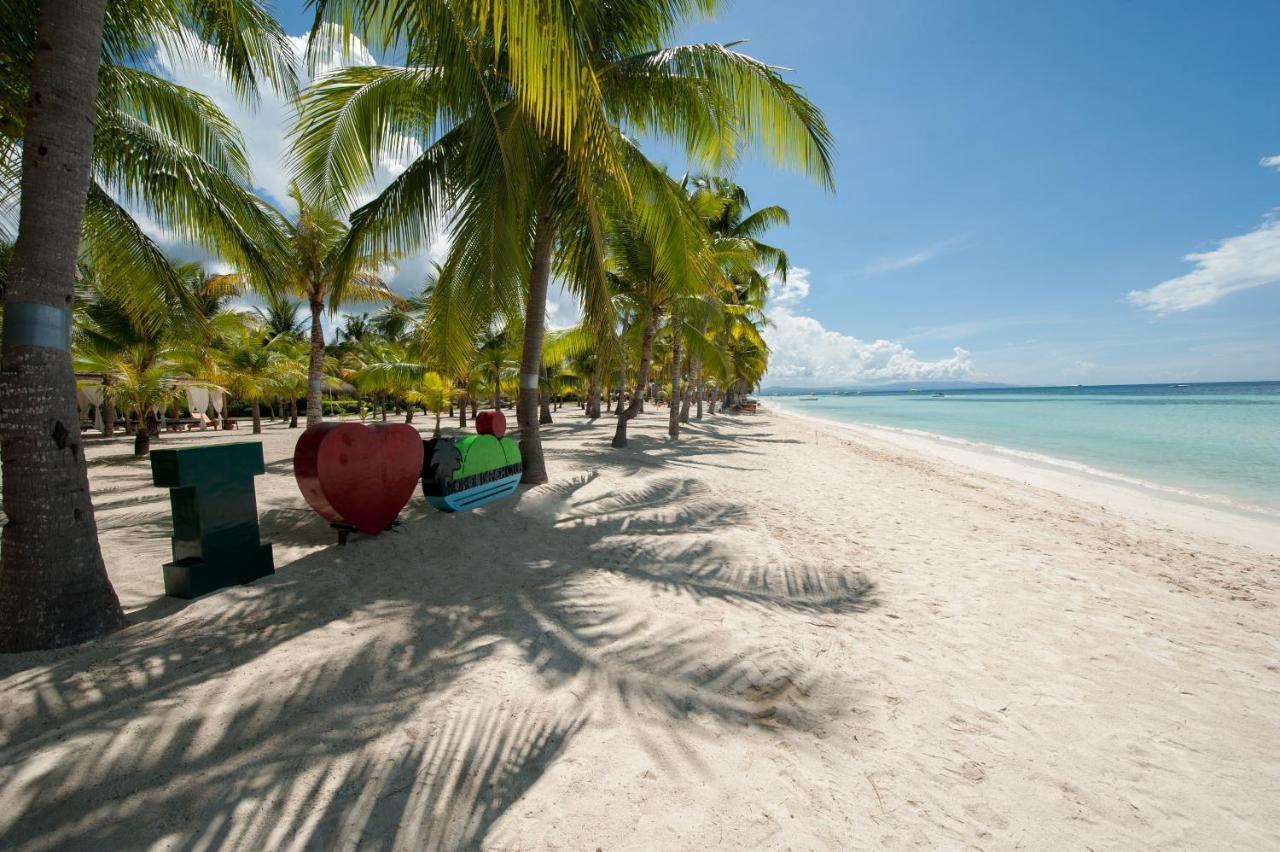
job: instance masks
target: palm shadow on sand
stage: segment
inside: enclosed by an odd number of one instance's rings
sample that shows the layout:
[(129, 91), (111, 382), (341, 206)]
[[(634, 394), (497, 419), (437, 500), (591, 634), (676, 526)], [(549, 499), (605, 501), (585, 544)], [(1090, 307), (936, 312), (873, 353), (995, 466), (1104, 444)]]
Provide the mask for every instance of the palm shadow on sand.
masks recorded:
[[(88, 647), (0, 661), (0, 847), (118, 848), (165, 843), (174, 848), (270, 848), (287, 843), (327, 847), (345, 844), (451, 849), (475, 847), (602, 711), (625, 720), (659, 716), (668, 751), (689, 754), (708, 724), (720, 729), (806, 727), (821, 684), (783, 649), (760, 642), (726, 652), (722, 636), (701, 621), (625, 604), (622, 592), (640, 587), (713, 606), (841, 617), (862, 613), (876, 604), (873, 585), (859, 573), (835, 571), (804, 556), (771, 565), (736, 556), (732, 541), (751, 532), (747, 511), (670, 469), (607, 492), (599, 484), (600, 469), (652, 473), (651, 452), (684, 464), (725, 450), (710, 432), (684, 444), (592, 458), (593, 471), (466, 515), (412, 514), (401, 532), (315, 553), (250, 586), (224, 590), (173, 613), (158, 604), (153, 618)], [(302, 519), (286, 522), (298, 537), (308, 535)]]

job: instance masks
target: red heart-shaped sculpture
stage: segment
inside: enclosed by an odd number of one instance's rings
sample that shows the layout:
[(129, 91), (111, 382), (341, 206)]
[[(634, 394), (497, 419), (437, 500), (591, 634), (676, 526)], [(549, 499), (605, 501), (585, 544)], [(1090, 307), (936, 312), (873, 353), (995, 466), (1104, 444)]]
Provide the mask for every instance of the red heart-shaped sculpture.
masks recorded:
[(372, 427), (356, 423), (323, 423), (307, 428), (295, 446), (294, 471), (299, 487), (310, 506), (320, 515), (333, 523), (350, 525), (365, 533), (376, 534), (387, 528), (405, 506), (416, 490), (421, 474), (423, 455), (422, 440), (415, 429), (404, 423), (377, 424)]

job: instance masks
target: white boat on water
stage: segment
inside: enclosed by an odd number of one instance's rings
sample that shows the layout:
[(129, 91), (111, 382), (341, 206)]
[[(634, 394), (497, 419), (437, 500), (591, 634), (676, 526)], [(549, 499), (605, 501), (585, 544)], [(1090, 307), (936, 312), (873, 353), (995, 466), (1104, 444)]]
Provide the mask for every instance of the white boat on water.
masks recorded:
[(820, 398), (814, 394), (808, 394), (796, 397), (797, 401), (816, 401)]

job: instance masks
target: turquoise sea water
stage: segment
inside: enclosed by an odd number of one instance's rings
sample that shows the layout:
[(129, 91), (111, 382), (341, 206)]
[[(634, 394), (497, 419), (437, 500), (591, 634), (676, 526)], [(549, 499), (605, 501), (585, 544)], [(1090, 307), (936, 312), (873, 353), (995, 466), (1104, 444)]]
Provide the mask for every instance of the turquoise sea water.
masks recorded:
[(786, 411), (821, 418), (922, 431), (1056, 458), (1187, 492), (1223, 497), (1272, 509), (1280, 509), (1280, 382), (1117, 386), (981, 390), (945, 390), (940, 398), (927, 393), (872, 392), (820, 395), (816, 401), (801, 401), (793, 396), (764, 396), (764, 401)]

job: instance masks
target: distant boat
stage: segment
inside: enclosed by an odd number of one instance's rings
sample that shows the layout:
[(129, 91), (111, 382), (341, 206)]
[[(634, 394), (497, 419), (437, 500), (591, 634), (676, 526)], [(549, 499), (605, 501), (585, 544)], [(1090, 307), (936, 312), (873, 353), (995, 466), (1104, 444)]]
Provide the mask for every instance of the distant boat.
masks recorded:
[(945, 397), (945, 394), (941, 392), (936, 392), (932, 394), (931, 393), (931, 398), (941, 398)]
[(920, 391), (919, 389), (915, 388), (909, 388), (908, 392), (911, 393), (919, 393)]
[(797, 401), (816, 401), (820, 398), (814, 394), (808, 394), (796, 397)]
[(1081, 384), (1075, 384), (1070, 387), (1077, 388), (1081, 388), (1084, 386)]
[(1183, 383), (1178, 383), (1180, 384), (1175, 384), (1171, 387), (1180, 388), (1188, 387), (1190, 385)]

